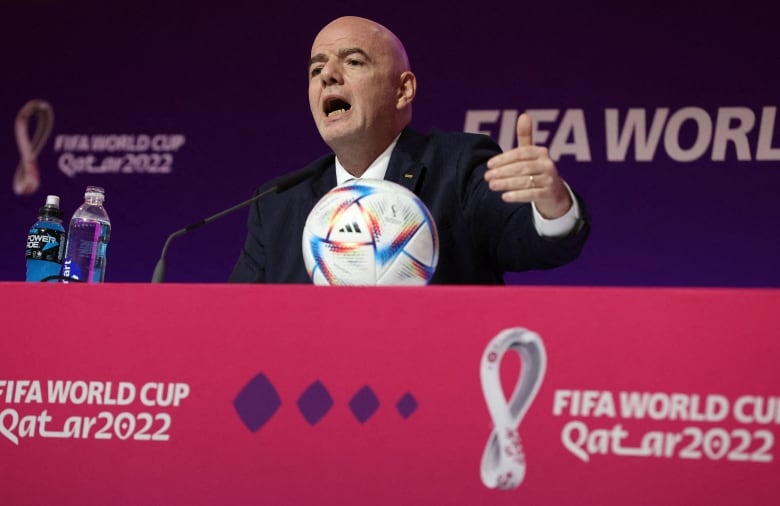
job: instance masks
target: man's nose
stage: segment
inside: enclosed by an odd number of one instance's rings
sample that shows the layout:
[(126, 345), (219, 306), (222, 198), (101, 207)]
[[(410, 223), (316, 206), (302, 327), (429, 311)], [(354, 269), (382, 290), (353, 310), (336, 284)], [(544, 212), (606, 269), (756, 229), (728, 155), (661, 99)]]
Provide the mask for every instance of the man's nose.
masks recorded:
[(342, 81), (342, 75), (337, 63), (333, 62), (328, 62), (323, 66), (321, 70), (320, 77), (322, 79), (323, 85), (340, 84)]

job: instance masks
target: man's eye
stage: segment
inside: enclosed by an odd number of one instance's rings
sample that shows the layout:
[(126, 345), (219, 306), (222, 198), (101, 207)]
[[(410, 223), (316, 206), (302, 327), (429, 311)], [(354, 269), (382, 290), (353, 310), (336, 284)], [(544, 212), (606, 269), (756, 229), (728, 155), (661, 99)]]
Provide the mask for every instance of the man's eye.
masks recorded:
[(364, 64), (363, 61), (355, 59), (351, 59), (346, 61), (349, 66), (361, 66)]
[(319, 75), (321, 72), (322, 68), (320, 67), (314, 67), (316, 68), (312, 68), (310, 72), (311, 77), (315, 77)]

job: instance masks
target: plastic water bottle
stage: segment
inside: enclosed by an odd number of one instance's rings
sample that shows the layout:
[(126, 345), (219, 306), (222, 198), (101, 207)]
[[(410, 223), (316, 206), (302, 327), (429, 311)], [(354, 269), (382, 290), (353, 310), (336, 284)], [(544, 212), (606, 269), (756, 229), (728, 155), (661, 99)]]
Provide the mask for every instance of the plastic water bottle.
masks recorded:
[(38, 220), (31, 228), (28, 235), (26, 250), (26, 281), (32, 282), (45, 281), (57, 282), (59, 277), (65, 250), (66, 235), (62, 223), (64, 214), (60, 208), (60, 197), (56, 195), (47, 195), (45, 205), (39, 210)]
[(62, 275), (65, 280), (75, 280), (94, 283), (104, 281), (106, 262), (106, 250), (109, 242), (111, 226), (109, 218), (103, 203), (105, 198), (104, 189), (96, 186), (87, 186), (84, 197), (85, 201), (74, 213), (69, 224), (68, 237), (66, 253), (62, 268)]

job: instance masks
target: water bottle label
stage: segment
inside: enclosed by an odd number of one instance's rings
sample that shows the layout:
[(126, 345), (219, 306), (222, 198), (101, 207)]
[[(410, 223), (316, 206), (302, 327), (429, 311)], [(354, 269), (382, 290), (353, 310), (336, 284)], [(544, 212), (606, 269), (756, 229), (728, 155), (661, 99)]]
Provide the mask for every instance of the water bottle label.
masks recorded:
[(63, 270), (62, 274), (65, 279), (82, 280), (83, 276), (78, 264), (67, 258), (63, 264)]
[(106, 260), (105, 256), (110, 229), (110, 224), (89, 220), (77, 219), (71, 221), (68, 238), (68, 244), (62, 271), (63, 278), (87, 282), (102, 282), (104, 278)]
[(38, 227), (30, 230), (28, 237), (26, 252), (26, 260), (41, 260), (61, 263), (64, 253), (65, 232), (58, 230)]

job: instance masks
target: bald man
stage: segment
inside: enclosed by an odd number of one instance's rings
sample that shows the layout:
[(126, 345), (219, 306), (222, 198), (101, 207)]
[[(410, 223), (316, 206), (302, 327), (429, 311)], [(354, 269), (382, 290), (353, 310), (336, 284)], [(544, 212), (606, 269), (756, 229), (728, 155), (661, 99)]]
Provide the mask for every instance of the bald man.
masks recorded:
[[(301, 234), (309, 211), (328, 190), (351, 178), (387, 179), (407, 187), (421, 198), (435, 219), (440, 241), (440, 259), (431, 284), (503, 284), (504, 272), (552, 268), (573, 261), (581, 252), (591, 228), (583, 202), (563, 181), (546, 149), (532, 145), (530, 116), (522, 114), (517, 123), (518, 147), (504, 153), (491, 138), (478, 134), (433, 132), (423, 136), (409, 128), (417, 83), (402, 42), (386, 27), (367, 19), (350, 16), (338, 18), (324, 27), (313, 41), (309, 65), (309, 104), (318, 132), (333, 152), (306, 166), (316, 174), (283, 193), (266, 195), (251, 207), (246, 241), (229, 280), (237, 282), (310, 283), (301, 254)], [(273, 180), (256, 191), (260, 192), (274, 184)]]

